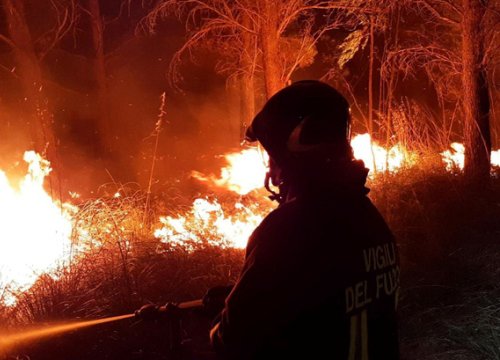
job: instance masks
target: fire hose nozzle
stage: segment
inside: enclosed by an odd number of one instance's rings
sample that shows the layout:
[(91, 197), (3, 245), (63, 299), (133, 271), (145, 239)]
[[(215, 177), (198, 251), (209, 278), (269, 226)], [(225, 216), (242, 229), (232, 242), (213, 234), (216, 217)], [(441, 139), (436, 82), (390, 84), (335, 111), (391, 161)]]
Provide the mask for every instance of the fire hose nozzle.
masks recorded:
[(197, 308), (203, 307), (203, 303), (202, 300), (194, 300), (192, 301), (177, 303), (170, 302), (162, 306), (154, 304), (150, 304), (144, 305), (142, 307), (135, 311), (135, 316), (137, 319), (149, 321), (153, 320), (166, 319), (171, 319), (179, 317), (182, 311)]
[(146, 304), (148, 305), (143, 305), (142, 307), (135, 311), (135, 318), (138, 319), (146, 321), (150, 321), (160, 319), (165, 311), (164, 308), (166, 307), (153, 304)]
[(201, 299), (178, 303), (170, 302), (164, 305), (150, 304), (144, 305), (133, 313), (136, 319), (149, 321), (163, 319), (175, 319), (181, 316), (183, 312), (192, 310), (197, 309), (204, 309), (206, 310), (211, 307), (212, 303), (205, 298)]

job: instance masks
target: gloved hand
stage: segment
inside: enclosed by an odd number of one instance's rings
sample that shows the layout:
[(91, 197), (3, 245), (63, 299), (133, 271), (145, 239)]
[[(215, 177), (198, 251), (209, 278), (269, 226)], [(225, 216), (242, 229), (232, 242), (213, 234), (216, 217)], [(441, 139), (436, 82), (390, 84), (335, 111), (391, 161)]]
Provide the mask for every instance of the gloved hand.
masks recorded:
[(142, 306), (142, 307), (135, 311), (135, 316), (137, 319), (149, 321), (159, 319), (161, 314), (160, 308), (162, 308), (158, 305), (154, 304), (147, 304)]
[(202, 302), (204, 307), (205, 313), (211, 317), (214, 317), (221, 312), (225, 305), (225, 300), (233, 288), (233, 284), (228, 286), (218, 286), (210, 288), (203, 297)]

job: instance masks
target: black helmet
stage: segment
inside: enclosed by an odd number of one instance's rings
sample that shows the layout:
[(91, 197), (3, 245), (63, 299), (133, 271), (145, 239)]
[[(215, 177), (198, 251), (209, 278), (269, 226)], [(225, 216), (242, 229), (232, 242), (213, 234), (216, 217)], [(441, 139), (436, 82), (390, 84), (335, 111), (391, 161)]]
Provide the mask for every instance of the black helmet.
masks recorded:
[(312, 154), (324, 156), (331, 158), (352, 158), (352, 152), (350, 146), (350, 111), (348, 102), (337, 90), (325, 83), (313, 80), (297, 81), (283, 89), (270, 98), (254, 119), (246, 132), (246, 140), (251, 141), (259, 141), (275, 162), (284, 169), (289, 166), (299, 154)]

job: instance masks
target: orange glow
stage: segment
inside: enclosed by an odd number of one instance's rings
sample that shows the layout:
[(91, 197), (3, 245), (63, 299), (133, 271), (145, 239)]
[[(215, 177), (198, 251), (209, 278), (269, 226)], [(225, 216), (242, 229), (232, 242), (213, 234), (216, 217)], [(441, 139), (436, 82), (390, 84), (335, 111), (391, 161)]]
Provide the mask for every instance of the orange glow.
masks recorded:
[(25, 289), (32, 285), (40, 274), (50, 272), (69, 259), (70, 255), (72, 225), (71, 219), (76, 210), (73, 206), (55, 201), (46, 193), (43, 187), (44, 178), (51, 172), (50, 163), (33, 151), (27, 151), (24, 155), (24, 160), (28, 165), (28, 171), (23, 180), (15, 188), (9, 181), (5, 173), (0, 170), (0, 216), (2, 223), (0, 230), (0, 292), (6, 288), (16, 291)]

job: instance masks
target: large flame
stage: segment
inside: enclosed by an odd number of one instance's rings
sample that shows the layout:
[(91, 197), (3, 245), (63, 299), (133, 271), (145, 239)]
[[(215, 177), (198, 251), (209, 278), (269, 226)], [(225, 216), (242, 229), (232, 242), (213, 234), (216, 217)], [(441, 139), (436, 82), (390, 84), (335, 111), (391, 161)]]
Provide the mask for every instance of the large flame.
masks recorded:
[(40, 274), (51, 271), (69, 259), (70, 253), (72, 225), (71, 220), (75, 208), (68, 204), (61, 204), (53, 200), (45, 191), (43, 187), (44, 178), (51, 172), (50, 163), (33, 151), (26, 151), (23, 158), (28, 164), (28, 172), (17, 187), (12, 185), (4, 172), (0, 170), (0, 218), (2, 222), (0, 229), (0, 294), (7, 288), (12, 291), (23, 290), (32, 285)]

